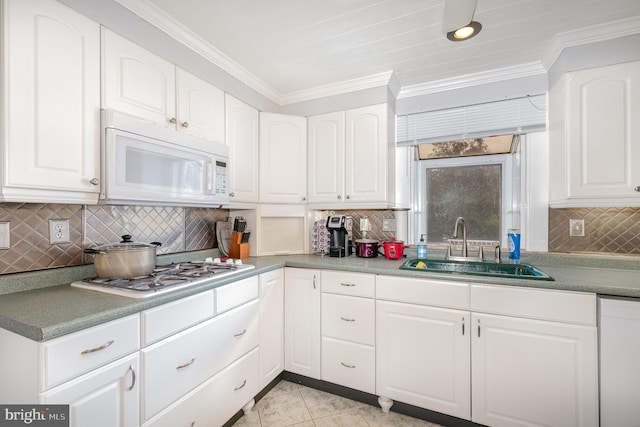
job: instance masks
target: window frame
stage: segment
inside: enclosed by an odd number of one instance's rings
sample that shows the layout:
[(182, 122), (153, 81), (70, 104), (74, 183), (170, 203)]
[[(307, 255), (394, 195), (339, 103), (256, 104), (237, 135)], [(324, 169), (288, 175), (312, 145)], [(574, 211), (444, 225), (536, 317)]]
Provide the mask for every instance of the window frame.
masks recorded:
[[(502, 172), (501, 185), (502, 196), (501, 205), (501, 222), (500, 243), (502, 247), (506, 247), (506, 233), (509, 228), (519, 228), (520, 211), (521, 201), (517, 199), (520, 192), (515, 190), (520, 190), (513, 183), (520, 183), (519, 169), (517, 172), (514, 167), (519, 167), (522, 159), (515, 159), (520, 153), (514, 154), (501, 154), (465, 157), (422, 160), (417, 161), (417, 171), (416, 187), (418, 196), (413, 202), (414, 227), (418, 232), (413, 235), (419, 236), (427, 233), (427, 206), (426, 183), (427, 169), (453, 167), (500, 164)], [(434, 248), (446, 247), (445, 242), (429, 242)], [(453, 232), (453, 222), (451, 226)]]

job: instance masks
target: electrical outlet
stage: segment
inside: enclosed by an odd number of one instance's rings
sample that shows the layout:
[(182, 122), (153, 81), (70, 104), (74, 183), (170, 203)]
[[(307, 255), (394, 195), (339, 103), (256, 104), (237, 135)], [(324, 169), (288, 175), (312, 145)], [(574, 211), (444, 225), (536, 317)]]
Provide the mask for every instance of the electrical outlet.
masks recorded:
[(50, 244), (70, 243), (69, 220), (67, 219), (50, 219), (49, 222), (49, 236)]
[(10, 222), (0, 222), (0, 249), (10, 249)]
[(396, 230), (396, 220), (394, 219), (383, 219), (383, 231), (386, 232), (395, 232)]
[(345, 228), (349, 234), (350, 233), (352, 232), (353, 224), (353, 218), (350, 216), (346, 216), (345, 221)]
[(585, 226), (584, 219), (570, 219), (570, 226), (569, 235), (573, 237), (584, 237), (585, 235)]
[(360, 231), (368, 231), (370, 230), (370, 226), (369, 219), (367, 218), (361, 218), (360, 221)]

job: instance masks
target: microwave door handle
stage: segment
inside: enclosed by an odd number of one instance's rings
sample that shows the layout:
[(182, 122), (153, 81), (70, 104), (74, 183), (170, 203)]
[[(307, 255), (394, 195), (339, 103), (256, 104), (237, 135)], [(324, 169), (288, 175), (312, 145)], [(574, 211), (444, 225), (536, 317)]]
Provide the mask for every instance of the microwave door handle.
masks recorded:
[(211, 157), (207, 157), (205, 163), (206, 172), (205, 175), (205, 194), (213, 194), (214, 182), (215, 177), (214, 174), (214, 168), (213, 166), (214, 162)]

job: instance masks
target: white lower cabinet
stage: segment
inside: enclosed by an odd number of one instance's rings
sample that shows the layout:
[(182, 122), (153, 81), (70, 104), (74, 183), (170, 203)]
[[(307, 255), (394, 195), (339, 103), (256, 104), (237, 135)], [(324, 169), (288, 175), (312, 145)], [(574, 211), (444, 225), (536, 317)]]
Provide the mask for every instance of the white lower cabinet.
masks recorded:
[(171, 406), (159, 416), (147, 423), (143, 424), (144, 427), (181, 427), (204, 426), (221, 426), (235, 414), (239, 408), (252, 399), (260, 391), (259, 380), (259, 349), (256, 348), (192, 391), (183, 399)]
[(260, 284), (260, 389), (264, 388), (284, 370), (284, 268), (261, 274), (259, 278)]
[(596, 302), (594, 294), (536, 289), (508, 286), (472, 285), (450, 282), (378, 276), (376, 286), (376, 392), (380, 396), (494, 427), (529, 426), (598, 426), (598, 391)]
[(136, 375), (139, 371), (139, 357), (136, 353), (127, 357), (95, 370), (90, 373), (75, 379), (41, 394), (40, 402), (44, 404), (70, 404), (70, 425), (81, 427), (123, 427), (139, 425), (139, 379)]
[[(470, 344), (469, 335), (470, 313), (467, 311), (388, 301), (378, 300), (376, 304), (376, 354), (377, 358), (376, 381), (376, 392), (380, 396), (465, 419), (470, 419), (471, 404), (470, 383)], [(393, 278), (385, 278), (379, 285), (395, 287), (398, 297), (402, 298), (404, 280), (394, 284)], [(427, 281), (421, 281), (425, 291), (429, 293), (431, 284)], [(453, 293), (458, 290), (458, 284), (451, 284)]]
[(285, 370), (294, 373), (317, 379), (320, 379), (320, 364), (321, 328), (320, 324), (321, 312), (320, 272), (319, 270), (286, 267), (285, 272)]
[(248, 303), (164, 340), (142, 350), (143, 371), (142, 420), (148, 420), (243, 355), (259, 345), (258, 313), (259, 305), (258, 299)]
[(493, 426), (530, 426), (585, 427), (598, 425), (597, 358), (597, 335), (595, 327), (481, 314), (474, 314), (471, 321), (474, 326), (472, 353), (473, 422)]

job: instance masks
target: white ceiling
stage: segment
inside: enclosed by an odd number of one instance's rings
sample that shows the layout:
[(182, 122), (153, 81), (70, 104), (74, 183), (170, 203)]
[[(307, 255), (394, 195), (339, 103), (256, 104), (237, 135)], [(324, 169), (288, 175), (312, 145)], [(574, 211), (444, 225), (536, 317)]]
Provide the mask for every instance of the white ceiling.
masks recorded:
[(442, 32), (444, 0), (123, 0), (116, 0), (162, 29), (172, 28), (173, 33), (212, 49), (230, 68), (237, 67), (278, 94), (287, 95), (393, 71), (403, 88), (502, 68), (535, 64), (546, 66), (562, 33), (595, 31), (592, 27), (624, 20), (634, 27), (639, 27), (640, 0), (478, 0), (474, 18), (484, 26), (478, 36), (465, 42), (450, 42)]

